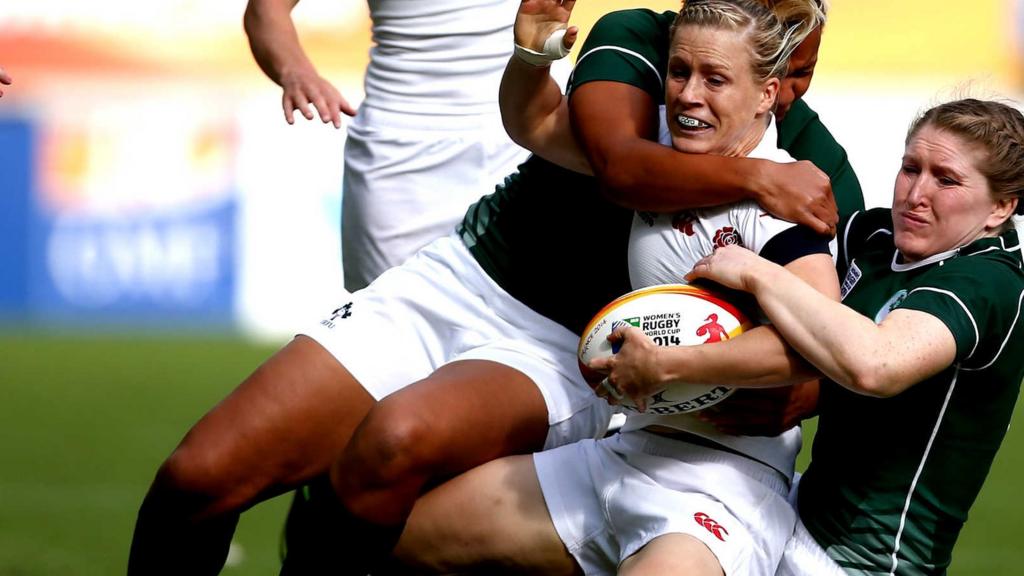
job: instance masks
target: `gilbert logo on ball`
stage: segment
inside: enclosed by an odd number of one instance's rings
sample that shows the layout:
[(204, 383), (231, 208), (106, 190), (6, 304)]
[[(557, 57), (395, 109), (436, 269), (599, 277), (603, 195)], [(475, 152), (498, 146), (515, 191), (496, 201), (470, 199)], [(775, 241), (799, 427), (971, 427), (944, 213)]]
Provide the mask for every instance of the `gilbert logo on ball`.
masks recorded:
[[(603, 380), (603, 375), (590, 370), (587, 365), (591, 360), (617, 353), (606, 338), (616, 327), (628, 325), (639, 328), (659, 346), (702, 345), (725, 341), (751, 328), (753, 324), (739, 309), (711, 291), (684, 284), (665, 284), (640, 289), (617, 298), (602, 309), (590, 322), (584, 331), (579, 344), (578, 355), (581, 372), (592, 386)], [(677, 383), (655, 393), (648, 401), (646, 413), (667, 415), (691, 412), (708, 407), (728, 397), (734, 390), (727, 386)], [(628, 410), (637, 411), (636, 407), (628, 397), (619, 402)]]

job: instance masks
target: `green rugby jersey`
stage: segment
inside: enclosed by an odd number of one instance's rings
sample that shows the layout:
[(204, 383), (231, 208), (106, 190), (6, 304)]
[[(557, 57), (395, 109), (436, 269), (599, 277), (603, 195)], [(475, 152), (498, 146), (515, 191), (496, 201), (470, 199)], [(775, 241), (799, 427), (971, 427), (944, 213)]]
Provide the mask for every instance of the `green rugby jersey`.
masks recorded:
[[(483, 269), (514, 298), (579, 334), (593, 315), (612, 299), (630, 290), (626, 256), (633, 211), (612, 204), (601, 196), (596, 180), (558, 167), (533, 155), (489, 195), (470, 207), (457, 231)], [(599, 20), (587, 38), (570, 81), (570, 89), (594, 80), (623, 82), (647, 91), (657, 103), (663, 103), (670, 27), (676, 13), (636, 9), (610, 13)], [(862, 191), (844, 152), (811, 109), (798, 100), (779, 128), (778, 145), (797, 159), (808, 159), (831, 176), (840, 207), (851, 210), (863, 207)]]
[(799, 509), (804, 525), (831, 557), (850, 574), (943, 574), (950, 563), (955, 541), (979, 492), (1010, 421), (1024, 371), (1024, 338), (1020, 321), (1024, 276), (1017, 234), (1012, 229), (999, 237), (981, 239), (961, 248), (911, 264), (900, 264), (893, 241), (891, 212), (884, 208), (857, 214), (840, 230), (840, 267), (846, 274), (842, 285), (843, 303), (879, 323), (894, 308), (925, 311), (944, 322), (956, 339), (956, 363), (940, 373), (889, 399), (861, 396), (830, 382), (823, 383), (819, 402), (820, 418), (813, 446), (811, 463), (800, 484)]

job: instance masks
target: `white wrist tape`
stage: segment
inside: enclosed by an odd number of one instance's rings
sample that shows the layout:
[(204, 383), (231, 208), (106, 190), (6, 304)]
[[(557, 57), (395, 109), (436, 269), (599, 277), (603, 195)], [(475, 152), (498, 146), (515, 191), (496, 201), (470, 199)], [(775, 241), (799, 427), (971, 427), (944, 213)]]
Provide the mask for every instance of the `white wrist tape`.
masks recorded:
[(563, 39), (567, 29), (559, 29), (552, 33), (545, 41), (541, 52), (535, 51), (517, 44), (515, 45), (514, 54), (522, 60), (531, 65), (541, 67), (550, 65), (553, 61), (558, 60), (568, 55), (570, 51), (564, 46)]

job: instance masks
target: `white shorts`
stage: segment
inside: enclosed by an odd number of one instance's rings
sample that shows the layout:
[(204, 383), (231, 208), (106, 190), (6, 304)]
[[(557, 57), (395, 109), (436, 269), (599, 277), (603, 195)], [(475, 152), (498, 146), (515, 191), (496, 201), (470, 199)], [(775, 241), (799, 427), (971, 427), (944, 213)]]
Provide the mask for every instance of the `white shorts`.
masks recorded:
[(409, 115), (383, 111), (364, 104), (349, 126), (344, 155), (341, 234), (345, 287), (352, 292), (361, 289), (388, 268), (398, 265), (430, 242), (449, 233), (461, 220), (470, 204), (490, 192), (527, 157), (527, 152), (513, 143), (506, 134), (498, 113), (467, 116), (421, 116), (412, 111)]
[[(798, 514), (797, 520), (793, 534), (786, 546), (776, 576), (846, 576), (846, 574), (809, 533)], [(800, 475), (796, 476), (789, 497), (790, 504), (796, 511)]]
[(496, 361), (526, 374), (537, 386), (547, 404), (550, 428), (546, 448), (585, 438), (600, 437), (606, 431), (612, 409), (603, 399), (598, 398), (581, 377), (576, 358), (578, 337), (566, 328), (537, 313), (506, 293), (481, 269), (455, 233), (431, 243), (403, 265), (392, 268), (306, 332), (332, 354), (376, 400), (424, 378), (443, 365), (460, 360), (474, 359)]
[(614, 575), (622, 562), (658, 536), (673, 533), (688, 534), (707, 544), (728, 576), (772, 576), (795, 524), (795, 512), (786, 501), (787, 481), (780, 473), (762, 464), (734, 454), (655, 435), (641, 430), (617, 434), (601, 440), (587, 440), (534, 455), (535, 465), (549, 513), (565, 546), (588, 575)]

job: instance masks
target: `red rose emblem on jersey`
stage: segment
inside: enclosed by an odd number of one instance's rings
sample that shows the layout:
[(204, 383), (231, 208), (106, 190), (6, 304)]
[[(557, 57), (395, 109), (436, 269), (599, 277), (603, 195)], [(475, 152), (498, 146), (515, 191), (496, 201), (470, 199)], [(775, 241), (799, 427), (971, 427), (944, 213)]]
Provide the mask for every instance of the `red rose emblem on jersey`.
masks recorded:
[(694, 234), (693, 225), (696, 220), (695, 215), (691, 212), (685, 211), (677, 214), (673, 217), (672, 226), (679, 231), (684, 233), (688, 236), (693, 236)]
[(713, 241), (716, 247), (723, 247), (733, 245), (743, 245), (742, 239), (733, 226), (726, 226), (716, 231)]

